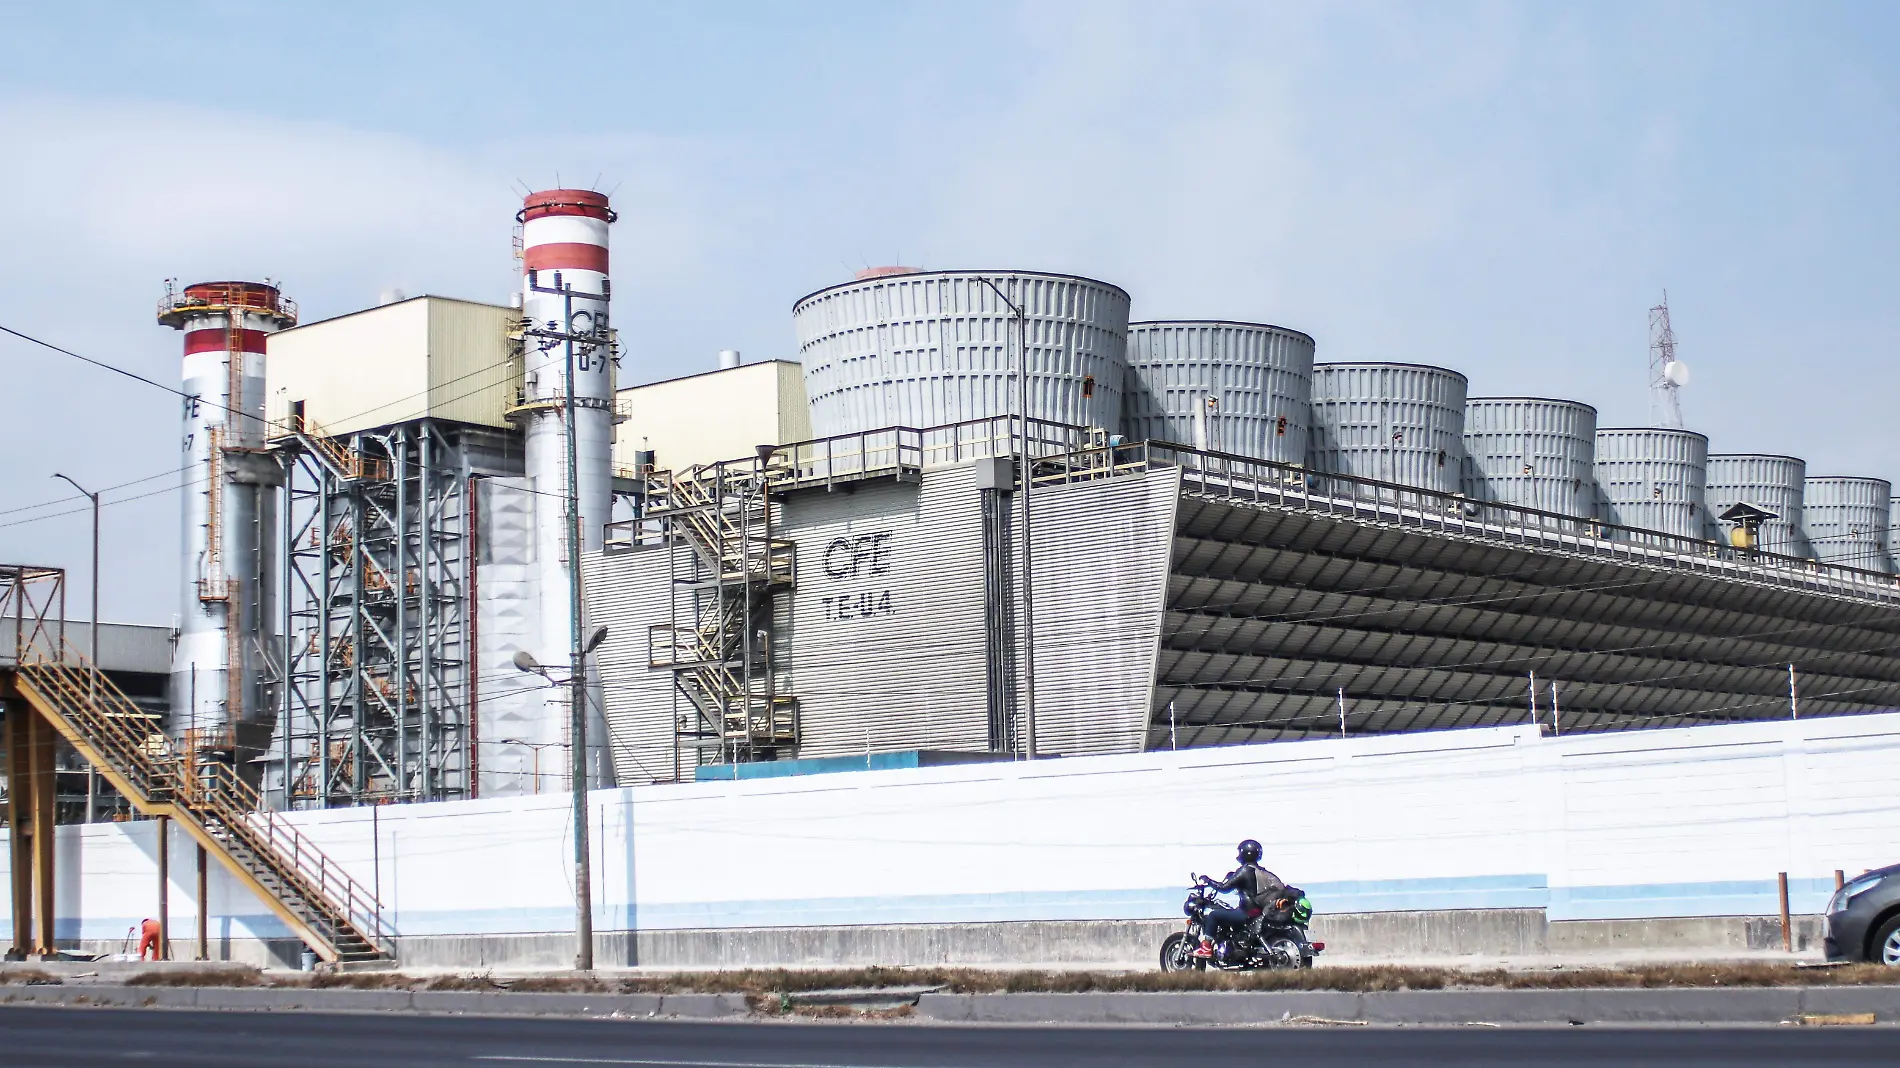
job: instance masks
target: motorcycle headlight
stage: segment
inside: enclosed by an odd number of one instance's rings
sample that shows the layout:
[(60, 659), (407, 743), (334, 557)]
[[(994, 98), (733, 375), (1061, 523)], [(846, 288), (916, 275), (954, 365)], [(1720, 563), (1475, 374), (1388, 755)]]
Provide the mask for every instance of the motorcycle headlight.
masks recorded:
[(1854, 898), (1880, 884), (1885, 876), (1871, 874), (1862, 876), (1848, 882), (1833, 895), (1827, 906), (1827, 913), (1832, 915), (1846, 910)]

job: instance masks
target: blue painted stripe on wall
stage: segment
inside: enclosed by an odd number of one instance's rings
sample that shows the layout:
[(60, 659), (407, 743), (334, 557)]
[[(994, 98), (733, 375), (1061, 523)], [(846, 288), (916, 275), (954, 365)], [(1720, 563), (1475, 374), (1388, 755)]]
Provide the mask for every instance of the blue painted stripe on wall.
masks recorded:
[[(779, 901), (689, 902), (597, 907), (596, 924), (601, 930), (656, 930), (1073, 920), (1165, 919), (1179, 916), (1185, 887), (1112, 890), (927, 895), (875, 898), (819, 898)], [(1475, 877), (1317, 882), (1306, 887), (1319, 913), (1544, 908), (1552, 921), (1774, 914), (1779, 910), (1775, 880), (1747, 880), (1551, 888), (1542, 874), (1512, 874)], [(550, 933), (571, 930), (572, 910), (559, 905), (537, 908), (405, 911), (390, 917), (399, 935)], [(289, 933), (273, 914), (258, 912), (213, 917), (213, 938), (288, 937)], [(60, 918), (58, 937), (116, 940), (140, 917)], [(1818, 915), (1833, 890), (1831, 879), (1791, 879), (1791, 911)], [(188, 915), (175, 919), (174, 934), (188, 937), (192, 921)], [(0, 914), (0, 937), (11, 937), (9, 918)]]
[[(1737, 915), (1776, 915), (1779, 911), (1779, 889), (1777, 879), (1553, 888), (1547, 916), (1551, 921)], [(1797, 914), (1820, 914), (1834, 890), (1831, 878), (1790, 878), (1790, 912)]]

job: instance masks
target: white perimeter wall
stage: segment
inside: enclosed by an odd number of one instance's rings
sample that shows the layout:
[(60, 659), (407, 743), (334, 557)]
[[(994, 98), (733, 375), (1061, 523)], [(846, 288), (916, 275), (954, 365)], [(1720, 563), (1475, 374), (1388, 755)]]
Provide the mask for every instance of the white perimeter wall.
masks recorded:
[[(1309, 889), (1322, 912), (1545, 906), (1552, 920), (1774, 913), (1777, 871), (1791, 872), (1796, 912), (1820, 911), (1837, 868), (1852, 873), (1900, 859), (1900, 714), (1554, 738), (1520, 727), (1012, 763), (616, 789), (594, 797), (598, 928), (738, 927), (995, 920), (1171, 917), (1191, 871), (1226, 872), (1238, 838), (1264, 839), (1271, 868)], [(394, 928), (403, 935), (558, 931), (571, 928), (571, 836), (564, 796), (542, 796), (300, 814), (296, 819), (359, 878), (379, 885)], [(117, 938), (155, 907), (154, 823), (61, 827), (61, 937)], [(214, 866), (210, 898), (212, 938), (283, 935), (282, 929)], [(174, 831), (172, 907), (175, 939), (192, 937), (194, 847)]]

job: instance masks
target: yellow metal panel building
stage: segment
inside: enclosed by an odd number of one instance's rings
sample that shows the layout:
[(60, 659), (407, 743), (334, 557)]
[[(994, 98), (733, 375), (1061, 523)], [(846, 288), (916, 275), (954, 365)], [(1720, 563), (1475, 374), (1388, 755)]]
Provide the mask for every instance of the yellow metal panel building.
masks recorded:
[(502, 428), (508, 426), (504, 414), (514, 400), (520, 380), (520, 360), (509, 334), (521, 315), (516, 309), (444, 297), (422, 296), (305, 325), (273, 335), (267, 343), (267, 413), (273, 437), (283, 435), (286, 420), (301, 401), (303, 417), (333, 436), (427, 417)]
[(616, 395), (623, 420), (616, 429), (614, 456), (616, 468), (632, 468), (636, 451), (652, 450), (657, 468), (679, 470), (695, 465), (751, 457), (758, 445), (775, 445), (811, 439), (811, 426), (802, 365), (792, 361), (768, 360), (620, 390)]

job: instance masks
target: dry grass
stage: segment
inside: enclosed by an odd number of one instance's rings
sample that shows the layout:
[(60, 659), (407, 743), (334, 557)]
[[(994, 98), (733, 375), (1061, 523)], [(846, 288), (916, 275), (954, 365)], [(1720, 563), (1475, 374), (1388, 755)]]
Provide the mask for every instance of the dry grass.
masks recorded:
[(35, 969), (26, 969), (8, 968), (0, 970), (0, 985), (22, 985), (46, 983), (58, 983), (58, 979), (48, 973)]
[[(956, 993), (1038, 992), (1043, 993), (1308, 990), (1365, 992), (1489, 988), (1534, 989), (1822, 986), (1900, 985), (1900, 970), (1869, 964), (1817, 969), (1765, 962), (1746, 962), (1523, 971), (1394, 966), (1325, 967), (1303, 971), (1235, 973), (1210, 972), (1018, 971), (942, 968), (865, 968), (822, 970), (768, 969), (624, 976), (544, 976), (505, 978), (484, 974), (413, 976), (391, 971), (242, 975), (151, 971), (129, 978), (129, 986), (260, 986), (315, 988), (607, 993), (718, 993), (742, 995), (765, 1004), (776, 1003), (778, 994), (822, 990), (934, 985)], [(20, 972), (0, 981), (24, 982)]]

